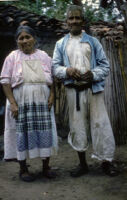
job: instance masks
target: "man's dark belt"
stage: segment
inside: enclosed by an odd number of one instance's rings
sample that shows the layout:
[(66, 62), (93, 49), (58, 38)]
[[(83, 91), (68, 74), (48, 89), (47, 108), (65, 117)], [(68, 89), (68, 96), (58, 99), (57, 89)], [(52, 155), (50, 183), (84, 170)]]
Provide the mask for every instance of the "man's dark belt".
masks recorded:
[(80, 107), (79, 96), (79, 92), (80, 92), (87, 89), (92, 87), (92, 84), (91, 83), (88, 83), (81, 85), (69, 84), (65, 86), (68, 88), (74, 88), (76, 91), (76, 110), (79, 111), (80, 111)]

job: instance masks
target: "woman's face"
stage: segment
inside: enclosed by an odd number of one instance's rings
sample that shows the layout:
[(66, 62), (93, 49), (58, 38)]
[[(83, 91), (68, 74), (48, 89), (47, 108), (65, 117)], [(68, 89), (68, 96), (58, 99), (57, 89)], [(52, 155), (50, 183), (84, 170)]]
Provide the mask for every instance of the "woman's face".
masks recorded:
[(35, 42), (36, 42), (33, 36), (24, 31), (22, 32), (21, 33), (18, 38), (17, 41), (18, 46), (20, 50), (24, 52), (26, 54), (30, 54), (34, 52), (35, 48)]

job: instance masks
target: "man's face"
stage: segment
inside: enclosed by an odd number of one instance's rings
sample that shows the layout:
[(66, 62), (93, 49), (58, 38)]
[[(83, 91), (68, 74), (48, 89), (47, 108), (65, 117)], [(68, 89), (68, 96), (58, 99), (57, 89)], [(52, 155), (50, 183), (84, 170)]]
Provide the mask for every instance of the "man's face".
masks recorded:
[(80, 34), (82, 29), (83, 21), (80, 11), (79, 10), (75, 11), (77, 10), (73, 11), (71, 11), (68, 13), (67, 22), (68, 28), (71, 34), (74, 35), (79, 35)]

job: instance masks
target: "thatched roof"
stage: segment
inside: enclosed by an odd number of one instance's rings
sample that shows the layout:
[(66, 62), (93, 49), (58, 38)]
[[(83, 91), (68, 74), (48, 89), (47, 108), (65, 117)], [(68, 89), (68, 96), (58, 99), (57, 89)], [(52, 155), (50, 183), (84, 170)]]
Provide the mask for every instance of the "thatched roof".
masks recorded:
[(14, 34), (16, 29), (20, 24), (29, 25), (35, 29), (35, 30), (40, 32), (42, 36), (44, 36), (43, 35), (48, 37), (47, 33), (51, 33), (53, 35), (60, 37), (65, 32), (64, 25), (61, 21), (54, 19), (50, 19), (45, 16), (42, 16), (28, 12), (25, 11), (14, 6), (8, 5), (0, 5), (0, 35), (12, 35)]
[[(50, 19), (45, 16), (42, 15), (42, 16), (25, 11), (14, 6), (8, 5), (2, 5), (1, 3), (0, 8), (0, 35), (12, 35), (14, 34), (17, 27), (21, 24), (25, 24), (29, 25), (39, 32), (39, 35), (46, 37), (53, 36), (58, 37), (58, 38), (62, 36), (67, 32), (67, 28), (65, 23), (61, 21), (54, 19)], [(96, 36), (106, 37), (107, 39), (112, 37), (118, 40), (123, 38), (124, 28), (123, 24), (116, 24), (100, 21), (99, 22), (95, 24), (90, 27), (91, 32)]]
[(105, 22), (100, 21), (100, 22), (97, 23), (91, 26), (90, 29), (93, 35), (95, 36), (99, 36), (101, 38), (112, 39), (116, 41), (118, 41), (123, 40), (124, 34), (124, 27), (122, 23), (117, 23), (117, 24)]

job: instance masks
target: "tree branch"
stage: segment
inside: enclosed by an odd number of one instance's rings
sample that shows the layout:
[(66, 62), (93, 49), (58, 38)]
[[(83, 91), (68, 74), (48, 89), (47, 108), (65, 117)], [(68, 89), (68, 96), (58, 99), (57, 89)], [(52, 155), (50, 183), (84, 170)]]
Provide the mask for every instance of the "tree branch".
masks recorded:
[(82, 6), (82, 1), (80, 0), (72, 0), (72, 2), (75, 6), (76, 5)]

